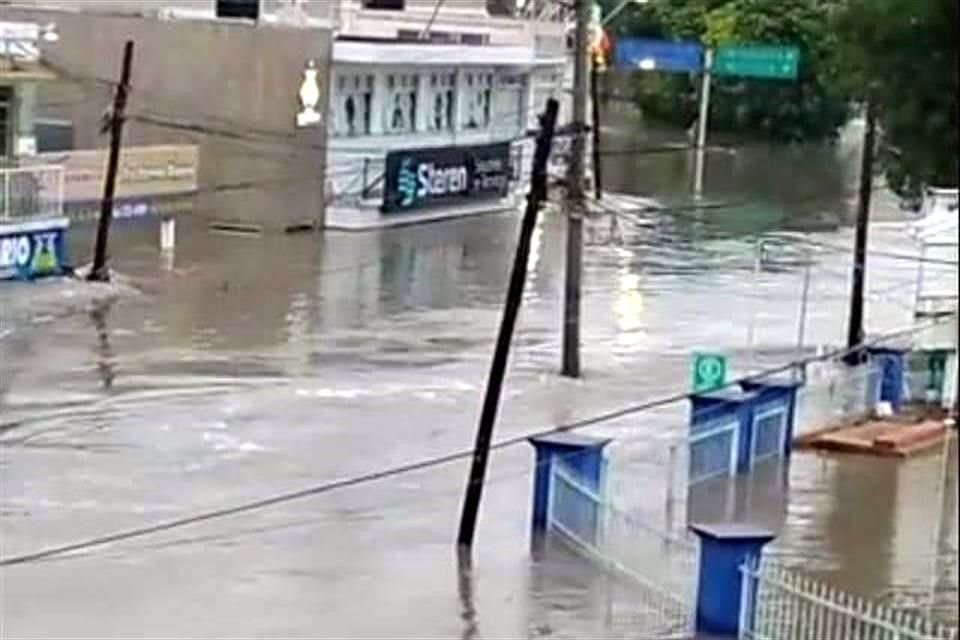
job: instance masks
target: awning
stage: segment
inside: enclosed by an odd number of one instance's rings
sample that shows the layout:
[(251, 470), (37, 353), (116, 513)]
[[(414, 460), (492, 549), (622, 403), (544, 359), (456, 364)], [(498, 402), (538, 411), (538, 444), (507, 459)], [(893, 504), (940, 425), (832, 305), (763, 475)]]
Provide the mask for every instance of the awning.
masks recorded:
[(548, 58), (536, 58), (532, 48), (521, 46), (490, 46), (434, 44), (424, 43), (335, 41), (333, 47), (333, 60), (335, 64), (446, 66), (515, 66), (524, 67), (562, 65), (565, 61), (564, 57)]
[(43, 63), (38, 61), (25, 61), (12, 59), (4, 56), (0, 58), (0, 79), (6, 83), (33, 81), (53, 81), (58, 79), (58, 75)]

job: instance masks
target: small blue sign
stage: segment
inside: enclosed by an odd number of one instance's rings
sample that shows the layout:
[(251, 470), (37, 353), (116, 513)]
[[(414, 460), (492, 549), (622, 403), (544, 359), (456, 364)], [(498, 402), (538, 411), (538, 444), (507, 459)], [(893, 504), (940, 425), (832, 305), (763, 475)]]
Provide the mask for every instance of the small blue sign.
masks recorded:
[(66, 220), (58, 219), (47, 224), (40, 222), (4, 225), (0, 230), (0, 280), (28, 280), (51, 275), (61, 275), (66, 265), (64, 239)]
[(616, 41), (614, 59), (616, 68), (679, 73), (701, 73), (704, 66), (704, 48), (702, 44), (691, 41), (671, 41), (641, 38), (623, 38)]

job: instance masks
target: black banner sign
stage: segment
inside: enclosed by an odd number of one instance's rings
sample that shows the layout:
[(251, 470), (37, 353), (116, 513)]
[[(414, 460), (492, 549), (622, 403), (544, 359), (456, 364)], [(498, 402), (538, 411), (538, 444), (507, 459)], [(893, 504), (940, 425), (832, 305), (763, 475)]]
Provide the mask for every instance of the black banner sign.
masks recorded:
[(509, 142), (475, 146), (455, 146), (391, 151), (386, 155), (382, 212), (387, 213), (409, 211), (444, 203), (506, 196), (512, 172)]

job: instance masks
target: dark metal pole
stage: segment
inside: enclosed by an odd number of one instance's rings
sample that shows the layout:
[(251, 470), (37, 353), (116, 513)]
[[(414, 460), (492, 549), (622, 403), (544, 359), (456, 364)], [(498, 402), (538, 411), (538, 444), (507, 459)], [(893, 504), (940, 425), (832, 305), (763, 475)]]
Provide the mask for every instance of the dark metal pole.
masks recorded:
[(91, 281), (109, 281), (109, 272), (107, 266), (107, 246), (110, 226), (112, 218), (115, 189), (121, 144), (124, 115), (129, 89), (134, 43), (128, 40), (125, 45), (120, 82), (116, 89), (112, 113), (110, 115), (109, 126), (111, 135), (109, 155), (97, 232), (93, 264), (87, 278)]
[[(866, 106), (865, 127), (860, 173), (853, 272), (853, 281), (851, 293), (847, 347), (851, 350), (862, 344), (865, 338), (864, 325), (864, 291), (866, 271), (867, 244), (870, 207), (873, 184), (873, 171), (876, 131), (876, 113), (872, 102), (868, 101)], [(854, 365), (862, 362), (864, 354), (859, 350), (850, 352), (844, 359), (847, 364)]]
[(592, 62), (591, 73), (592, 127), (593, 125), (592, 139), (593, 145), (592, 156), (593, 162), (594, 184), (595, 197), (598, 201), (602, 199), (602, 191), (603, 185), (600, 146), (601, 137), (600, 124), (600, 110), (599, 81), (600, 71), (598, 62), (595, 57)]
[(368, 174), (369, 158), (364, 157), (362, 167), (362, 181), (361, 198), (365, 200), (368, 196)]
[(523, 294), (532, 237), (540, 205), (547, 195), (547, 163), (551, 148), (559, 105), (555, 99), (550, 99), (541, 118), (541, 127), (537, 137), (532, 169), (531, 183), (512, 270), (503, 314), (490, 370), (475, 442), (474, 453), (464, 500), (457, 542), (460, 547), (468, 549), (472, 546), (494, 426), (513, 333)]

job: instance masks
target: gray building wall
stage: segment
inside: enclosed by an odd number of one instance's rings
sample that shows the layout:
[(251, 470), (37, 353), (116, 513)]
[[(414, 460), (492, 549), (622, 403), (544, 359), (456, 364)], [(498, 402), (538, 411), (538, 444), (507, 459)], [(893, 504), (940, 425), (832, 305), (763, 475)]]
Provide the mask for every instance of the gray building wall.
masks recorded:
[(199, 146), (199, 193), (196, 213), (211, 221), (260, 226), (266, 231), (323, 223), (326, 123), (299, 129), (294, 124), (300, 105), (298, 94), (308, 60), (315, 60), (320, 88), (319, 112), (326, 112), (332, 39), (330, 30), (212, 20), (161, 20), (140, 16), (3, 7), (4, 19), (55, 23), (59, 41), (42, 45), (42, 57), (65, 81), (44, 87), (37, 109), (37, 117), (72, 120), (76, 148), (106, 147), (107, 139), (100, 134), (100, 121), (112, 98), (111, 81), (118, 79), (124, 42), (130, 38), (135, 44), (130, 100), (123, 144), (195, 143)]

